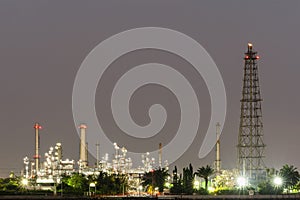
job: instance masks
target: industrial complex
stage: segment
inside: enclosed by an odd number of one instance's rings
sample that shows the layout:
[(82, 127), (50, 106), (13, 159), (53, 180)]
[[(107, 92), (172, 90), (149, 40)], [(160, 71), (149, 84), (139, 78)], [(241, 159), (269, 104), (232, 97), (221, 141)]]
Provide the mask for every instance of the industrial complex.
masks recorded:
[[(42, 189), (49, 189), (49, 186), (60, 183), (63, 175), (70, 175), (75, 172), (87, 175), (99, 175), (100, 172), (105, 172), (111, 174), (126, 174), (131, 182), (133, 188), (140, 188), (141, 180), (142, 175), (156, 168), (163, 168), (168, 169), (168, 161), (162, 162), (162, 143), (158, 144), (159, 153), (158, 158), (158, 164), (155, 164), (155, 158), (150, 158), (149, 152), (145, 152), (141, 158), (143, 166), (137, 168), (133, 168), (132, 159), (127, 156), (127, 151), (126, 147), (119, 147), (117, 143), (113, 143), (115, 151), (113, 156), (110, 156), (106, 153), (100, 160), (99, 155), (99, 144), (96, 144), (97, 149), (96, 158), (96, 163), (92, 165), (88, 163), (88, 148), (86, 140), (88, 132), (88, 124), (79, 124), (78, 127), (80, 135), (79, 156), (78, 160), (63, 159), (62, 150), (64, 146), (60, 143), (56, 143), (55, 147), (50, 147), (48, 152), (41, 156), (40, 147), (40, 136), (39, 132), (43, 130), (40, 123), (34, 123), (35, 141), (35, 146), (33, 158), (27, 157), (24, 158), (24, 168), (21, 175), (28, 181), (34, 181), (36, 185)], [(263, 141), (263, 133), (262, 112), (261, 103), (262, 101), (259, 84), (257, 59), (259, 59), (257, 52), (253, 51), (253, 45), (248, 42), (247, 50), (244, 57), (244, 69), (242, 93), (240, 117), (240, 125), (238, 134), (237, 157), (237, 171), (243, 182), (254, 185), (259, 181), (265, 178), (266, 174), (266, 167), (264, 163), (264, 151), (265, 145)], [(222, 175), (221, 163), (220, 142), (220, 124), (216, 123), (216, 157), (214, 167), (215, 175)]]

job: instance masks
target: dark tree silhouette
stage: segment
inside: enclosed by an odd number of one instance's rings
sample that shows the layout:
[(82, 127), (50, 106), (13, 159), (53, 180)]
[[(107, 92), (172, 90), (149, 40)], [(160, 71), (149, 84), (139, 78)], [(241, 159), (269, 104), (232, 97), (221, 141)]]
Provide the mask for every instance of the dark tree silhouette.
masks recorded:
[(292, 165), (288, 165), (286, 164), (280, 169), (279, 174), (282, 177), (283, 181), (283, 187), (287, 189), (291, 189), (295, 186), (296, 186), (300, 179), (300, 175), (298, 171), (297, 172), (297, 168)]
[(205, 168), (204, 166), (199, 168), (195, 174), (196, 175), (201, 178), (204, 178), (205, 182), (205, 190), (209, 189), (208, 188), (208, 180), (209, 176), (213, 175), (214, 174), (214, 170), (211, 166), (207, 165)]
[(191, 164), (190, 163), (189, 167), (185, 168), (183, 168), (183, 185), (184, 193), (188, 194), (192, 194), (193, 192), (193, 185), (194, 177), (193, 168)]
[(152, 189), (152, 190), (156, 187), (158, 187), (160, 193), (163, 192), (165, 181), (166, 183), (166, 178), (169, 176), (168, 171), (164, 168), (157, 168), (159, 169), (155, 169), (149, 172), (145, 173), (142, 179), (142, 183), (144, 187), (149, 187), (149, 185)]

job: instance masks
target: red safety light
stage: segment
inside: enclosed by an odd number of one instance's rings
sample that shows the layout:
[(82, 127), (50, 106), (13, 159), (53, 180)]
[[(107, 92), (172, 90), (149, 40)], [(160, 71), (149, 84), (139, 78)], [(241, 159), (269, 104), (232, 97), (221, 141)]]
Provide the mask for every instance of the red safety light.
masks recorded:
[(41, 126), (37, 124), (35, 124), (34, 129), (42, 129), (42, 126)]
[(259, 59), (261, 57), (257, 56), (256, 55), (256, 59)]
[(249, 59), (249, 58), (248, 54), (246, 57), (245, 55), (245, 59)]

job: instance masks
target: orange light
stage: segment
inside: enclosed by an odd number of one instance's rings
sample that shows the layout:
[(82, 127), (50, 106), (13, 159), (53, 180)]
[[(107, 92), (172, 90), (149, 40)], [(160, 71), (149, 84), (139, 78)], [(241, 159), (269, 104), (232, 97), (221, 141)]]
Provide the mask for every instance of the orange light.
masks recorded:
[(84, 124), (82, 124), (78, 127), (81, 129), (86, 129), (88, 127)]

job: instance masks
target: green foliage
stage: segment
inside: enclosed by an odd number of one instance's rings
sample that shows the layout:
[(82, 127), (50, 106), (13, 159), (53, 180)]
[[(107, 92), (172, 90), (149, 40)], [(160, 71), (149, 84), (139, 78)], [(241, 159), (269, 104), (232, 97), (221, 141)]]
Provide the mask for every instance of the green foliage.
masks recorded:
[(297, 168), (292, 165), (288, 165), (286, 164), (280, 169), (279, 174), (282, 177), (283, 181), (283, 187), (288, 190), (290, 190), (294, 188), (297, 184), (299, 182), (300, 176), (299, 171), (298, 173)]
[(121, 194), (126, 192), (127, 184), (127, 176), (122, 174), (109, 174), (104, 172), (100, 172), (100, 173), (96, 180), (96, 185), (97, 189), (100, 194), (108, 194), (110, 195)]
[(281, 187), (276, 187), (272, 182), (271, 184), (270, 180), (265, 181), (260, 183), (259, 182), (258, 189), (259, 194), (266, 195), (270, 195), (281, 194), (283, 192), (283, 188)]
[[(84, 176), (83, 174), (75, 173), (70, 176), (67, 176), (63, 177), (62, 181), (64, 194), (81, 195), (85, 192), (89, 191), (89, 184), (91, 183), (95, 183), (96, 185), (96, 193), (104, 195), (110, 195), (121, 194), (126, 192), (127, 184), (127, 177), (126, 175), (118, 174), (109, 174), (105, 172), (100, 172), (99, 176), (95, 175)], [(60, 183), (57, 187), (59, 190), (61, 187)]]
[(193, 187), (194, 177), (193, 168), (191, 164), (190, 164), (188, 168), (183, 168), (183, 193), (188, 194), (192, 194), (194, 191)]
[(208, 195), (209, 193), (207, 190), (201, 187), (199, 190), (195, 190), (194, 192), (199, 195)]
[(17, 192), (21, 190), (22, 188), (20, 182), (20, 178), (18, 177), (10, 177), (12, 178), (8, 178), (0, 179), (0, 191), (8, 192), (12, 191), (10, 192)]
[(204, 179), (205, 181), (205, 190), (209, 189), (208, 188), (208, 180), (209, 176), (213, 175), (214, 174), (214, 170), (211, 166), (207, 165), (208, 166), (203, 167), (205, 166), (199, 168), (195, 174), (196, 175), (199, 177)]
[(153, 188), (157, 187), (159, 188), (159, 192), (163, 192), (165, 181), (166, 183), (166, 179), (169, 175), (166, 169), (164, 168), (159, 168), (149, 172), (145, 173), (142, 179), (142, 185), (145, 187), (149, 187)]
[(173, 194), (179, 194), (183, 193), (182, 179), (181, 176), (178, 176), (177, 167), (175, 166), (173, 171), (172, 174), (173, 179), (172, 186), (170, 189), (170, 193)]
[(68, 177), (68, 180), (66, 181), (67, 185), (71, 187), (70, 190), (77, 193), (82, 193), (82, 194), (86, 191), (88, 191), (89, 187), (89, 182), (86, 176), (82, 174), (78, 173), (75, 173), (71, 175), (73, 176)]
[(236, 195), (240, 194), (240, 190), (239, 190), (236, 188), (220, 188), (216, 190), (215, 193), (217, 195)]

